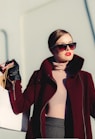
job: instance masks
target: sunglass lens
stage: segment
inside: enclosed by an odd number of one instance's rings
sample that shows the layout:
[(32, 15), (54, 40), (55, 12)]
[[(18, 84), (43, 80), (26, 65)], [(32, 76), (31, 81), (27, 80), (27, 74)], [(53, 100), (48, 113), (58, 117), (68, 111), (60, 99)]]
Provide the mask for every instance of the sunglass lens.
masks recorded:
[(73, 43), (69, 44), (70, 49), (73, 50), (76, 48), (76, 43)]
[(66, 50), (66, 49), (68, 45), (70, 49), (73, 50), (76, 48), (76, 43), (74, 42), (75, 43), (66, 44), (62, 44), (53, 46), (52, 49), (57, 48), (61, 50)]
[(68, 46), (61, 44), (63, 45), (58, 45), (57, 47), (61, 50), (66, 50), (66, 47)]

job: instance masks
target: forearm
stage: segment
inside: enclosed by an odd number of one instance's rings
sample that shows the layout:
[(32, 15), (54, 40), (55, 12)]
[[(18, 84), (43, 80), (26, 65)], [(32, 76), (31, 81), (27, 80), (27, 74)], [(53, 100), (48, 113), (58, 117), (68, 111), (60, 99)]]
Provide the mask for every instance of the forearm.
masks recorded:
[(10, 100), (14, 113), (19, 114), (17, 113), (25, 112), (30, 109), (30, 108), (34, 101), (34, 96), (32, 92), (31, 94), (31, 90), (33, 90), (33, 89), (29, 87), (30, 88), (25, 88), (27, 89), (23, 92), (22, 93), (22, 88), (20, 80), (18, 80), (14, 82), (13, 85), (13, 87), (12, 85), (10, 89), (9, 87), (9, 92)]
[(21, 87), (22, 89), (21, 84), (19, 80), (17, 81), (13, 81), (13, 82), (10, 86), (9, 85), (7, 89), (9, 93), (10, 100), (14, 113), (19, 114), (17, 113), (23, 112), (23, 103), (21, 103), (23, 100), (23, 96), (22, 91)]

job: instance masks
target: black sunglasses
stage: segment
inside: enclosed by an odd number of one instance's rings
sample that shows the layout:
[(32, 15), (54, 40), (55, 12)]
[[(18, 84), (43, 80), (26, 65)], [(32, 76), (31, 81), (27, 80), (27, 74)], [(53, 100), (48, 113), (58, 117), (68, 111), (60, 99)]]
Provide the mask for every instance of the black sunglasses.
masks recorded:
[(64, 44), (55, 45), (52, 47), (50, 48), (53, 49), (57, 48), (61, 50), (62, 48), (62, 50), (66, 50), (68, 45), (70, 49), (73, 50), (76, 48), (76, 42), (72, 42), (74, 43)]

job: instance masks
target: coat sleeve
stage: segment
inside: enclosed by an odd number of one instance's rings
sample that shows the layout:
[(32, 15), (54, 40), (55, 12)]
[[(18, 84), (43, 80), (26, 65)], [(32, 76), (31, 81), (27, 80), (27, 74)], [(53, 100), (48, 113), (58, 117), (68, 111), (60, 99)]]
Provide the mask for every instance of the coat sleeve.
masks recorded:
[(90, 110), (90, 114), (94, 119), (95, 117), (95, 88), (93, 79), (91, 74), (88, 74), (88, 80), (87, 78), (88, 83), (87, 87), (89, 92), (89, 98)]
[(21, 81), (19, 80), (15, 81), (15, 84), (14, 82), (13, 86), (8, 89), (9, 91), (10, 100), (14, 113), (17, 114), (23, 112), (24, 112), (30, 109), (31, 105), (34, 103), (34, 99), (35, 91), (34, 92), (35, 88), (35, 82), (37, 75), (38, 71), (35, 71), (31, 77), (27, 85), (25, 90), (24, 91), (23, 93), (22, 90)]

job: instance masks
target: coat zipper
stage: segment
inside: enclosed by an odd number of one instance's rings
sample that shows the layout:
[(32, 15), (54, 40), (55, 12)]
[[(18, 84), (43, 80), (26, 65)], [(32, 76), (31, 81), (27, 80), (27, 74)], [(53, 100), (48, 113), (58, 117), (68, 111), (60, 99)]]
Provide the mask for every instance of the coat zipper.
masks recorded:
[[(41, 111), (40, 118), (40, 125), (41, 123), (40, 128), (41, 136), (43, 137), (42, 131), (42, 127), (41, 116), (44, 108), (45, 108), (49, 101), (47, 101), (43, 107)], [(48, 77), (57, 85), (55, 80), (52, 78), (50, 78), (50, 74), (48, 74)]]
[(43, 110), (46, 106), (48, 103), (48, 101), (47, 101), (41, 111), (40, 118), (40, 127), (41, 137), (43, 137), (42, 130), (42, 124), (41, 117)]
[(13, 96), (14, 100), (16, 100), (16, 96), (15, 89), (15, 82), (14, 80), (13, 87)]
[(82, 90), (82, 115), (83, 119), (84, 129), (85, 139), (87, 139), (87, 134), (85, 122), (84, 111), (84, 102), (83, 104), (84, 100), (83, 102), (84, 96), (84, 87), (82, 79), (79, 73), (80, 82), (81, 80)]

